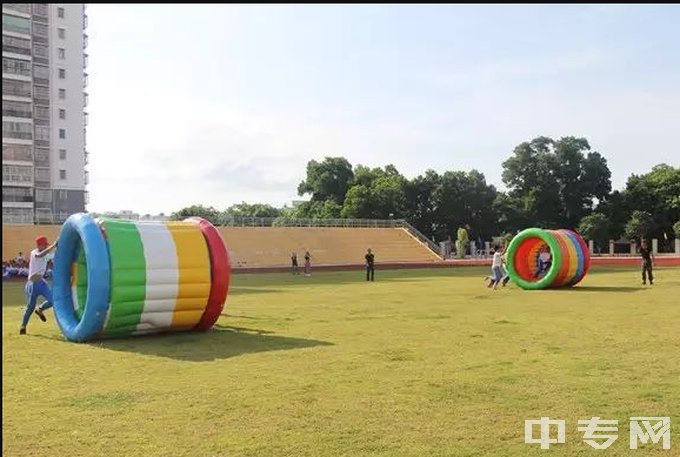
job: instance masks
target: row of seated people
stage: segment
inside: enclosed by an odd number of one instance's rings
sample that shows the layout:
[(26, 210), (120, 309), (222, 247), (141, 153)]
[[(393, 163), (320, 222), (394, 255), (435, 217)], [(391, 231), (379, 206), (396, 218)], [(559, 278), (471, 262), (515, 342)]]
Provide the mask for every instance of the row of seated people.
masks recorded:
[[(29, 271), (29, 265), (28, 261), (21, 257), (16, 258), (8, 261), (3, 261), (2, 268), (3, 279), (22, 278), (27, 278)], [(46, 279), (50, 279), (52, 274), (53, 261), (50, 259), (47, 264), (45, 276)]]

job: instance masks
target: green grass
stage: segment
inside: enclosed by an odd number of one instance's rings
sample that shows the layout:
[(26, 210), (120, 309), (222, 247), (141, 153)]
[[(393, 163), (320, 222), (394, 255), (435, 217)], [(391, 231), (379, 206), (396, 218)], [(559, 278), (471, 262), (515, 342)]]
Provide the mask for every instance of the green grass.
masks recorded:
[[(642, 288), (637, 270), (599, 269), (588, 276), (581, 286), (570, 290), (524, 291), (512, 286), (494, 292), (483, 287), (484, 268), (445, 269), (377, 272), (375, 284), (362, 281), (362, 272), (325, 273), (306, 278), (279, 274), (234, 276), (226, 310), (213, 331), (75, 344), (63, 341), (50, 310), (46, 324), (32, 318), (28, 337), (17, 334), (22, 311), (22, 284), (3, 283), (3, 456), (260, 456), (629, 456), (680, 456), (680, 269), (658, 269), (657, 285)], [(664, 452), (659, 444), (628, 450), (628, 419), (632, 416), (671, 416), (672, 449)], [(524, 420), (543, 416), (567, 420), (567, 443), (546, 451), (524, 443)], [(619, 439), (606, 451), (596, 451), (583, 442), (576, 421), (594, 416), (619, 420)]]

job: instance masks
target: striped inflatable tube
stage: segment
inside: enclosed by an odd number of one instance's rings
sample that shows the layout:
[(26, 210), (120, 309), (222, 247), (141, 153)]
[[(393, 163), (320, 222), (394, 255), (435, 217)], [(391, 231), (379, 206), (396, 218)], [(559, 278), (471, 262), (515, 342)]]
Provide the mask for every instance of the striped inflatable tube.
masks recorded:
[(53, 297), (56, 320), (66, 339), (73, 341), (86, 341), (101, 337), (119, 337), (169, 331), (206, 330), (212, 327), (222, 311), (228, 292), (230, 269), (227, 249), (221, 236), (213, 225), (201, 218), (190, 218), (182, 222), (142, 222), (103, 218), (95, 219), (84, 213), (71, 215), (62, 227), (54, 260)]
[(515, 283), (524, 289), (538, 289), (564, 287), (572, 286), (580, 282), (587, 273), (590, 265), (590, 255), (587, 245), (580, 235), (569, 229), (551, 230), (545, 230), (537, 228), (530, 228), (519, 233), (511, 241), (507, 250), (507, 266), (510, 277)]

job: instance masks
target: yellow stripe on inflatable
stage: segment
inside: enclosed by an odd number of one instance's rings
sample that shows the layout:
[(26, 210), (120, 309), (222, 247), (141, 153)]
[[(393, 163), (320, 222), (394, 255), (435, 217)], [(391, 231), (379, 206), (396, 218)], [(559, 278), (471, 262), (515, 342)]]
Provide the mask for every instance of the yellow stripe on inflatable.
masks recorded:
[(173, 312), (172, 329), (178, 329), (192, 328), (199, 322), (208, 302), (211, 284), (209, 252), (203, 235), (198, 226), (190, 225), (179, 222), (165, 222), (171, 233), (175, 243), (179, 273), (179, 286), (176, 305)]

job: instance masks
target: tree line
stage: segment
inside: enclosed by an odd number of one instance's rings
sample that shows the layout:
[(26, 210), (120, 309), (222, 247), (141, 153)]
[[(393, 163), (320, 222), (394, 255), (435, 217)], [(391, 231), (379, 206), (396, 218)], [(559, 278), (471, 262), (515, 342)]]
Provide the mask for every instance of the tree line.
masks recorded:
[(519, 144), (502, 164), (502, 180), (508, 190), (500, 191), (487, 182), (483, 174), (476, 170), (466, 171), (449, 170), (442, 173), (430, 169), (412, 179), (405, 178), (394, 165), (372, 168), (359, 164), (353, 166), (345, 157), (325, 157), (323, 161), (312, 160), (307, 163), (305, 179), (299, 184), (297, 191), (300, 196), (309, 195), (311, 199), (293, 208), (276, 208), (270, 205), (239, 203), (222, 211), (196, 204), (172, 214), (173, 220), (198, 215), (218, 224), (239, 216), (294, 218), (340, 218), (405, 219), (432, 240), (455, 239), (458, 227), (468, 226), (471, 240), (488, 240), (495, 236), (507, 236), (528, 227), (559, 228), (575, 229), (602, 248), (609, 239), (630, 238), (658, 238), (662, 244), (680, 235), (680, 168), (660, 163), (644, 174), (630, 176), (624, 189), (612, 190), (610, 169), (604, 156), (592, 150), (586, 138), (564, 137), (556, 140), (546, 137), (539, 137)]

